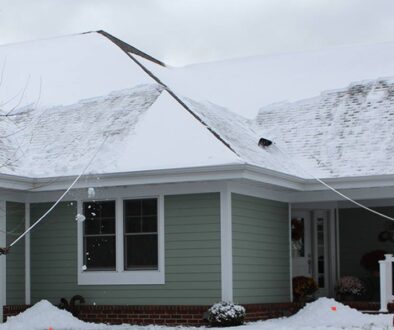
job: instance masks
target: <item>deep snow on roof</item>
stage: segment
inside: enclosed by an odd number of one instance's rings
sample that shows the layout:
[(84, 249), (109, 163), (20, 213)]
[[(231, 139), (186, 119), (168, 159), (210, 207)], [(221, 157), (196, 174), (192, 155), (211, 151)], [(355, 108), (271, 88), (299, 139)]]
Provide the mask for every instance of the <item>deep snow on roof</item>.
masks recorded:
[[(259, 167), (300, 177), (310, 178), (309, 173), (323, 178), (368, 175), (393, 174), (394, 170), (390, 164), (393, 154), (393, 80), (385, 79), (354, 84), (348, 88), (326, 92), (318, 96), (291, 103), (280, 103), (264, 107), (257, 119), (248, 119), (240, 114), (250, 115), (264, 104), (283, 99), (299, 99), (319, 94), (321, 90), (340, 87), (360, 78), (394, 75), (394, 62), (390, 58), (394, 44), (385, 44), (334, 49), (327, 51), (253, 58), (198, 65), (178, 69), (162, 67), (135, 54), (132, 55), (159, 79), (154, 79), (107, 38), (97, 32), (0, 47), (0, 63), (3, 67), (0, 88), (0, 173), (34, 177), (78, 175), (97, 152), (87, 173), (110, 173), (234, 164), (251, 164)], [(275, 143), (267, 148), (258, 147), (260, 137), (272, 139)], [(184, 105), (171, 95), (171, 90), (175, 92)], [(160, 80), (168, 85), (168, 89), (161, 85)]]
[(12, 150), (3, 150), (3, 157), (10, 161), (0, 168), (1, 173), (33, 177), (54, 177), (80, 174), (94, 156), (93, 162), (86, 173), (96, 174), (153, 170), (242, 163), (241, 159), (207, 129), (202, 123), (197, 120), (158, 84), (140, 85), (130, 89), (113, 92), (105, 96), (82, 100), (76, 104), (43, 108), (26, 107), (17, 110), (12, 117), (1, 117), (0, 124), (8, 125), (7, 130), (16, 133), (9, 137), (11, 145), (16, 147)]
[(292, 103), (281, 103), (262, 108), (257, 118), (257, 130), (269, 134), (273, 139), (286, 154), (309, 173), (323, 177), (345, 177), (394, 174), (393, 162), (394, 156), (394, 79), (385, 78), (351, 84), (346, 88), (338, 90), (327, 91), (316, 97)]
[(41, 106), (55, 106), (75, 103), (82, 99), (104, 95), (116, 90), (131, 88), (137, 85), (153, 83), (152, 79), (123, 53), (119, 49), (115, 44), (99, 33), (92, 32), (83, 34), (70, 35), (61, 37), (0, 46), (0, 71), (1, 75), (0, 94), (0, 109), (6, 112), (15, 107), (19, 107), (33, 103), (37, 103)]
[(269, 104), (284, 101), (291, 102), (307, 98), (313, 97), (323, 91), (345, 87), (352, 82), (381, 77), (394, 76), (394, 43), (383, 43), (379, 44), (340, 47), (318, 51), (264, 56), (260, 56), (186, 66), (181, 68), (171, 68), (161, 67), (142, 58), (139, 60), (174, 90), (181, 94), (199, 100), (208, 100), (225, 107), (248, 118), (253, 118), (257, 115), (258, 109)]
[[(4, 137), (1, 141), (0, 156), (0, 173), (34, 177), (44, 177), (78, 175), (97, 151), (93, 162), (89, 167), (89, 173), (108, 173), (245, 163), (254, 164), (268, 169), (296, 174), (281, 156), (273, 150), (262, 150), (257, 144), (260, 137), (251, 129), (250, 122), (244, 118), (215, 105), (184, 98), (190, 109), (184, 107), (133, 61), (129, 58), (112, 42), (99, 33), (81, 34), (0, 47), (0, 61), (3, 65), (3, 75), (4, 88), (0, 89), (0, 98), (4, 105), (1, 109), (0, 131)], [(131, 54), (141, 60), (146, 60), (139, 56)]]

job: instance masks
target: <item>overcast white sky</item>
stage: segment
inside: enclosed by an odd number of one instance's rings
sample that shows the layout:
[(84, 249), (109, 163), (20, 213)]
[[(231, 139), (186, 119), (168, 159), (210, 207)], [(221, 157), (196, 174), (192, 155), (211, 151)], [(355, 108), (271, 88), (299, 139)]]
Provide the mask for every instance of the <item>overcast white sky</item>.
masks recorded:
[(388, 0), (0, 0), (0, 44), (94, 30), (103, 29), (169, 64), (178, 65), (246, 56), (318, 49), (340, 45), (394, 41), (394, 0)]

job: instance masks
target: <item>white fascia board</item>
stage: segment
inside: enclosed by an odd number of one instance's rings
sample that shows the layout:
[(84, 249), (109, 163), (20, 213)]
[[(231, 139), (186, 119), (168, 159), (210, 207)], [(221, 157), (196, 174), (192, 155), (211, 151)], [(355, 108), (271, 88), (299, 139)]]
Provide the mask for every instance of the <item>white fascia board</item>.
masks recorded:
[[(245, 179), (277, 186), (299, 192), (326, 191), (328, 189), (314, 179), (307, 179), (301, 178), (275, 171), (262, 168), (256, 165), (244, 164), (226, 164), (222, 165), (156, 170), (117, 173), (95, 174), (88, 174), (82, 177), (74, 188), (122, 186), (130, 185), (153, 184), (188, 182)], [(50, 191), (66, 189), (75, 178), (75, 176), (38, 178), (32, 178), (0, 174), (0, 187), (4, 189), (26, 191)], [(350, 189), (394, 186), (394, 175), (382, 175), (380, 176), (350, 177), (346, 178), (327, 178), (322, 180), (337, 189)]]
[[(343, 198), (339, 196), (331, 190), (323, 190), (321, 191), (313, 191), (291, 192), (286, 192), (286, 197), (289, 202), (296, 203), (302, 203), (325, 202), (338, 202), (336, 201), (346, 202)], [(342, 193), (351, 198), (358, 201), (363, 201), (381, 199), (392, 199), (394, 195), (394, 187), (379, 187), (352, 189), (340, 189), (341, 193)]]
[[(321, 180), (333, 187), (337, 189), (353, 189), (362, 188), (385, 187), (390, 187), (394, 186), (394, 175), (376, 175), (372, 176), (361, 176), (353, 177), (331, 178), (321, 178)], [(305, 180), (303, 191), (308, 191), (325, 190), (328, 189), (316, 180), (312, 179)]]
[[(253, 180), (259, 182), (282, 186), (291, 189), (300, 190), (302, 180), (282, 173), (268, 170), (245, 164), (228, 164), (223, 165), (187, 168), (157, 170), (143, 171), (124, 173), (93, 174), (87, 175), (81, 178), (74, 187), (75, 188), (120, 186), (131, 185), (172, 183), (220, 180), (247, 179)], [(0, 187), (6, 183), (4, 188), (18, 190), (22, 190), (34, 192), (39, 191), (51, 191), (65, 189), (70, 185), (76, 176), (41, 178), (30, 178), (7, 176), (0, 175)], [(15, 186), (11, 185), (13, 177), (15, 180)]]
[(22, 191), (29, 190), (33, 187), (33, 179), (27, 177), (17, 176), (12, 175), (0, 174), (0, 187), (1, 189), (22, 190)]

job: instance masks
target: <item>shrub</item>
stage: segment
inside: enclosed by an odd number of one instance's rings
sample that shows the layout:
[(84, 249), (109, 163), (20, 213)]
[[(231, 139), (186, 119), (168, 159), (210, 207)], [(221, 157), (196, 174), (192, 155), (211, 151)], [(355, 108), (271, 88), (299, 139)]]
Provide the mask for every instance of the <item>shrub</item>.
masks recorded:
[(313, 296), (314, 293), (318, 290), (318, 286), (316, 282), (313, 278), (309, 277), (299, 276), (298, 277), (294, 277), (292, 281), (293, 285), (293, 294), (296, 301), (305, 301), (306, 298)]
[(364, 284), (359, 278), (352, 276), (346, 276), (339, 279), (336, 289), (337, 294), (342, 295), (340, 296), (347, 295), (354, 296), (358, 297), (363, 295), (364, 293), (365, 295), (366, 289)]
[(374, 250), (363, 255), (360, 261), (360, 264), (367, 270), (373, 272), (375, 272), (379, 270), (379, 260), (384, 260), (385, 258), (386, 251), (382, 250)]
[(242, 306), (227, 302), (221, 302), (213, 305), (208, 311), (208, 320), (211, 326), (221, 327), (225, 327), (243, 325), (246, 313), (245, 308)]

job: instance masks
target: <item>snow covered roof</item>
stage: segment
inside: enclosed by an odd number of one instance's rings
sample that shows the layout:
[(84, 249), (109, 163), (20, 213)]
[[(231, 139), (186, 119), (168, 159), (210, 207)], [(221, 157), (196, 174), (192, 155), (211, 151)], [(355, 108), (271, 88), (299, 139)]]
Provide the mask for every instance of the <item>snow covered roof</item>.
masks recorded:
[(324, 92), (319, 96), (292, 103), (280, 103), (262, 108), (257, 118), (256, 130), (269, 135), (286, 154), (305, 169), (304, 173), (328, 178), (333, 177), (346, 177), (394, 174), (393, 160), (394, 156), (394, 78), (383, 78), (350, 84), (347, 88)]
[(131, 88), (137, 85), (152, 83), (152, 79), (128, 58), (114, 43), (109, 41), (108, 38), (97, 32), (91, 32), (33, 41), (0, 46), (0, 109), (6, 112), (14, 108), (34, 103), (45, 107), (72, 104), (82, 99), (104, 95), (116, 90)]
[(105, 96), (82, 100), (75, 104), (45, 108), (37, 108), (30, 106), (16, 109), (11, 117), (0, 117), (0, 123), (8, 140), (0, 154), (3, 163), (0, 172), (4, 173), (37, 178), (76, 175), (82, 172), (93, 157), (94, 159), (87, 172), (97, 174), (198, 167), (203, 166), (237, 164), (252, 164), (268, 169), (296, 174), (283, 156), (273, 149), (263, 149), (257, 145), (259, 137), (253, 130), (249, 121), (216, 105), (199, 103), (190, 99), (183, 99), (189, 110), (184, 107), (160, 85), (153, 83), (111, 93)]
[(394, 53), (394, 43), (382, 43), (378, 44), (341, 47), (316, 51), (253, 57), (185, 66), (180, 68), (170, 68), (162, 67), (141, 58), (141, 62), (157, 75), (174, 90), (180, 94), (199, 100), (207, 100), (225, 107), (248, 118), (254, 118), (261, 107), (274, 103), (284, 101), (291, 102), (316, 96), (325, 90), (343, 88), (353, 82), (381, 77), (394, 76), (394, 63), (392, 54)]
[[(327, 86), (341, 87), (349, 79), (383, 73), (394, 75), (394, 65), (388, 59), (389, 50), (394, 50), (394, 45), (386, 44), (378, 45), (374, 57), (372, 47), (343, 48), (344, 58), (339, 57), (339, 51), (294, 55), (297, 60), (289, 60), (289, 55), (282, 55), (275, 59), (266, 57), (199, 65), (179, 69), (167, 68), (160, 62), (104, 32), (84, 34), (0, 47), (0, 64), (2, 68), (0, 93), (0, 173), (36, 178), (78, 175), (89, 164), (88, 173), (102, 174), (240, 164), (249, 164), (281, 174), (310, 179), (312, 175), (326, 178), (388, 174), (394, 174), (389, 162), (393, 155), (392, 142), (393, 135), (391, 108), (393, 104), (393, 80), (383, 79), (356, 84), (345, 89), (326, 92), (319, 96), (290, 103), (280, 103), (263, 108), (256, 120), (241, 115), (272, 101), (285, 98), (296, 99), (317, 94)], [(352, 69), (344, 65), (362, 50), (371, 56), (369, 66), (365, 57), (356, 58)], [(332, 69), (335, 64), (340, 73), (334, 74), (326, 68), (315, 71), (320, 62), (331, 58), (332, 62), (325, 64)], [(265, 149), (257, 145), (261, 137), (273, 140), (274, 144)], [(214, 103), (203, 101), (210, 98)], [(227, 108), (242, 110), (234, 112)]]
[[(76, 175), (80, 173), (94, 156), (93, 163), (89, 165), (89, 173), (111, 173), (235, 164), (253, 164), (268, 169), (296, 174), (279, 153), (272, 150), (264, 150), (257, 145), (260, 137), (251, 129), (250, 121), (223, 108), (209, 103), (202, 103), (176, 95), (160, 83), (160, 79), (146, 71), (134, 57), (161, 66), (160, 62), (111, 36), (103, 32), (84, 34), (0, 47), (0, 55), (3, 60), (4, 89), (1, 89), (3, 106), (0, 113), (0, 130), (3, 136), (0, 152), (0, 173), (37, 178)], [(125, 52), (131, 53), (132, 57), (126, 56)]]

